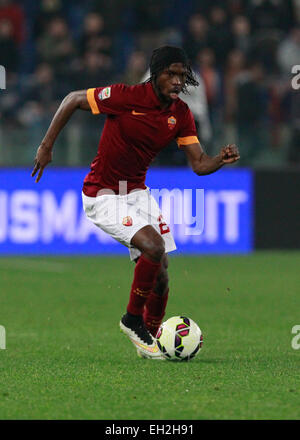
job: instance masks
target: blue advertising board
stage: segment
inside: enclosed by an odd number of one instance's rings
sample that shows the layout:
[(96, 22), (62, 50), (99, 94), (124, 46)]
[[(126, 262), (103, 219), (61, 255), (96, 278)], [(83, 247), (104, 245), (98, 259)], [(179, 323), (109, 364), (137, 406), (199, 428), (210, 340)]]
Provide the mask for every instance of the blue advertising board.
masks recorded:
[[(0, 169), (0, 255), (83, 254), (127, 254), (128, 250), (109, 236), (87, 219), (82, 209), (81, 190), (83, 181), (88, 169), (63, 169), (47, 168), (39, 183), (35, 183), (28, 169)], [(207, 176), (198, 176), (189, 169), (183, 168), (154, 168), (149, 170), (146, 183), (161, 207), (165, 221), (169, 224), (177, 246), (175, 254), (232, 253), (249, 253), (253, 248), (253, 177), (251, 171), (246, 169), (224, 169)]]

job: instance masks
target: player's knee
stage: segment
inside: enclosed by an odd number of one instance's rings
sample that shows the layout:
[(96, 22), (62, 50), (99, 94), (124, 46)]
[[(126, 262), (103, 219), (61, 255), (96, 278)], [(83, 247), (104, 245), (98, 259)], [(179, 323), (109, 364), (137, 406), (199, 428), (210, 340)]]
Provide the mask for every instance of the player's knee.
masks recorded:
[(159, 262), (161, 261), (165, 253), (165, 245), (163, 240), (162, 239), (158, 241), (156, 241), (151, 243), (148, 248), (146, 253), (151, 260)]
[(162, 266), (162, 270), (166, 270), (165, 271), (167, 270), (169, 265), (168, 262), (168, 258), (166, 253), (165, 253), (161, 261)]
[(165, 252), (165, 248), (164, 243), (160, 243), (162, 244), (156, 245), (154, 246), (151, 251), (152, 257), (154, 260), (160, 262)]

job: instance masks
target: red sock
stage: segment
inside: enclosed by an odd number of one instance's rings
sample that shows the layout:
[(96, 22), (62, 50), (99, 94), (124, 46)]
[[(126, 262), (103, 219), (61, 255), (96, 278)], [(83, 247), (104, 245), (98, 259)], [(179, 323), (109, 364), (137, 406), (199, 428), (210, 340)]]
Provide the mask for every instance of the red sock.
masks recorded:
[(127, 309), (128, 312), (134, 315), (142, 315), (144, 310), (144, 306), (148, 297), (156, 283), (156, 278), (160, 269), (161, 263), (153, 262), (141, 255), (135, 267), (134, 275), (134, 279), (131, 288), (130, 297)]
[(167, 289), (163, 296), (159, 295), (152, 291), (150, 295), (148, 296), (143, 315), (143, 319), (145, 323), (146, 327), (153, 336), (155, 336), (162, 321), (165, 314), (165, 311), (168, 299), (168, 295), (169, 289)]

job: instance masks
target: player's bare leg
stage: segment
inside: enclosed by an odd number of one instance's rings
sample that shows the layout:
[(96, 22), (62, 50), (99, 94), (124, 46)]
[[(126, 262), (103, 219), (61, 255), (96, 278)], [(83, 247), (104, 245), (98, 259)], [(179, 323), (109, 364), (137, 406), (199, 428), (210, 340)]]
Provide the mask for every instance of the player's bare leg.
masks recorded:
[(151, 226), (147, 225), (139, 230), (133, 237), (131, 241), (132, 245), (141, 251), (142, 255), (148, 259), (154, 262), (160, 263), (165, 253), (165, 246), (164, 241), (161, 235)]
[(120, 325), (121, 329), (126, 333), (137, 348), (140, 355), (155, 359), (163, 359), (158, 348), (155, 340), (150, 332), (146, 329), (143, 318), (144, 309), (147, 299), (155, 287), (158, 275), (161, 270), (161, 261), (164, 255), (165, 251), (164, 241), (159, 233), (150, 225), (144, 227), (136, 233), (131, 241), (132, 245), (141, 251), (141, 254), (136, 265), (134, 273), (134, 278), (131, 289), (129, 302), (127, 308), (127, 312), (122, 318)]

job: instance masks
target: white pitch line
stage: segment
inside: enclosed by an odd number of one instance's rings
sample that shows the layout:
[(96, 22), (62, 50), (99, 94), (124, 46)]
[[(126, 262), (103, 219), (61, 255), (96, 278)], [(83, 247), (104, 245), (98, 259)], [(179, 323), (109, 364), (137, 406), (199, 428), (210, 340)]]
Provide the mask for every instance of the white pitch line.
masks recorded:
[(27, 259), (22, 259), (18, 260), (14, 259), (4, 259), (0, 258), (0, 269), (11, 269), (22, 270), (29, 271), (27, 270), (46, 272), (53, 272), (57, 273), (58, 272), (62, 273), (71, 268), (70, 266), (63, 263), (46, 261), (38, 261)]

